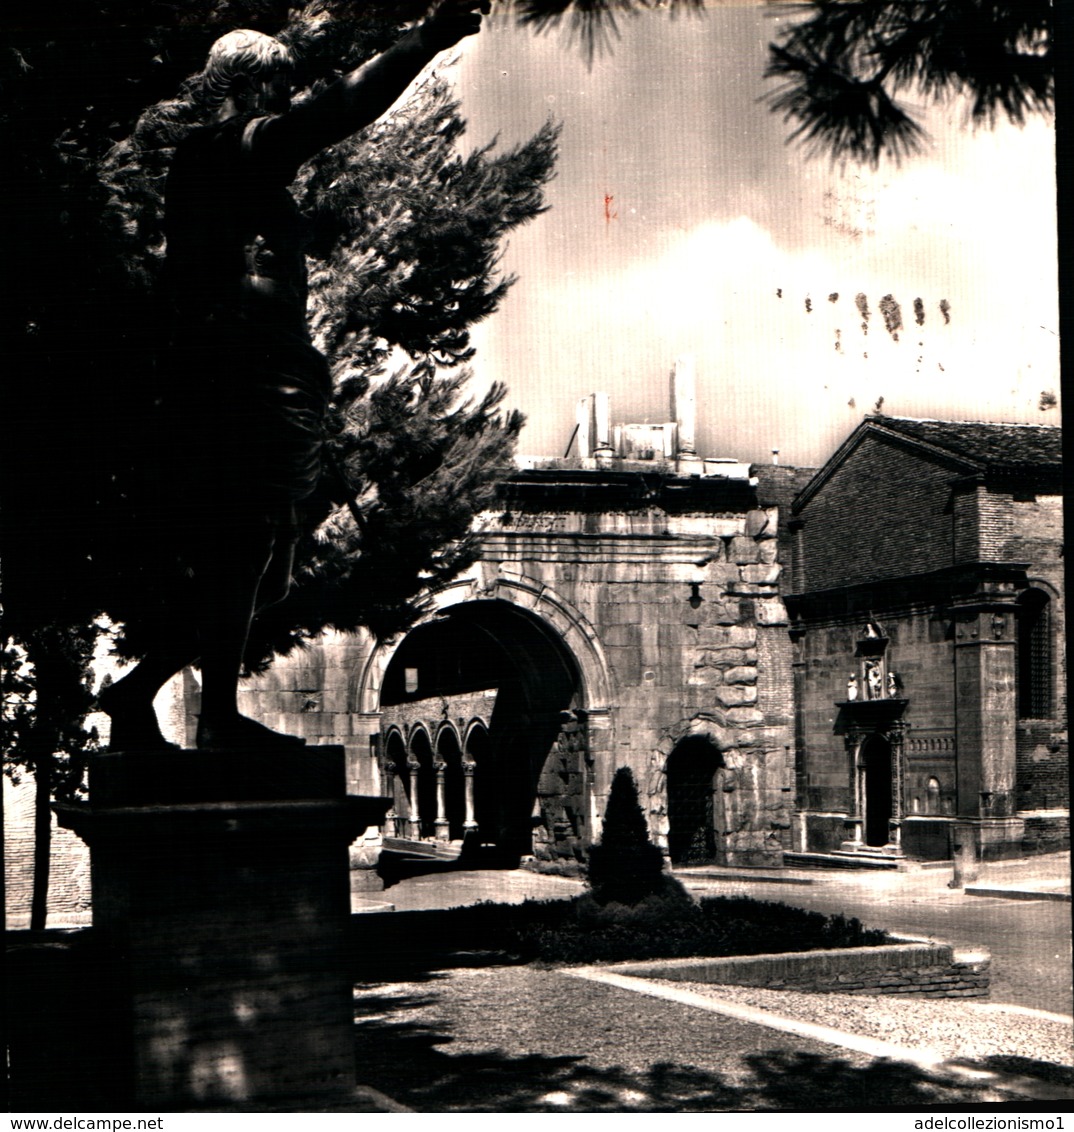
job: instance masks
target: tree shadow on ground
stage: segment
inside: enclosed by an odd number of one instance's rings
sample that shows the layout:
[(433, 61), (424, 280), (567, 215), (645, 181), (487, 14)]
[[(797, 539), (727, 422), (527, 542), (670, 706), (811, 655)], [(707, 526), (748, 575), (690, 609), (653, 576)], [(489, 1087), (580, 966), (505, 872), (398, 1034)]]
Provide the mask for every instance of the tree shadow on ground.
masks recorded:
[[(1006, 1103), (1025, 1107), (1016, 1095), (1000, 1097), (987, 1086), (933, 1075), (913, 1065), (879, 1059), (863, 1065), (838, 1055), (779, 1048), (780, 1039), (773, 1035), (771, 1048), (739, 1056), (730, 1051), (726, 1073), (672, 1061), (674, 1048), (667, 1049), (669, 1057), (640, 1069), (592, 1062), (585, 1053), (565, 1052), (586, 1047), (584, 1019), (549, 1017), (548, 1027), (562, 1029), (564, 1053), (559, 1055), (491, 1049), (453, 1048), (456, 1039), (443, 1024), (425, 1022), (411, 1012), (430, 1004), (433, 997), (386, 985), (361, 998), (356, 1033), (357, 1080), (420, 1112), (656, 1112), (890, 1110)], [(1020, 1058), (1020, 1065), (1001, 1068), (1041, 1078), (1057, 1068)], [(543, 1004), (534, 1001), (525, 1008), (539, 1013)]]
[(1069, 1089), (1069, 1096), (1074, 1099), (1074, 1067), (1067, 1065), (1037, 1060), (1018, 1055), (1011, 1054), (984, 1057), (972, 1062), (960, 1061), (956, 1064), (971, 1066), (976, 1070), (985, 1070), (1015, 1076), (1022, 1076), (1046, 1081), (1050, 1086)]

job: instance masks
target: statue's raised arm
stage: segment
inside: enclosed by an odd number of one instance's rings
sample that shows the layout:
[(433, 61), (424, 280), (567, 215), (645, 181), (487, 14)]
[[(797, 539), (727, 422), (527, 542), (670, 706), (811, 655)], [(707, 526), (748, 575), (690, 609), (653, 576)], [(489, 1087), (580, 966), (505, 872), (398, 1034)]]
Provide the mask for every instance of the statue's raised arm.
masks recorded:
[(385, 52), (336, 80), (320, 93), (291, 108), (288, 73), (266, 74), (255, 93), (269, 114), (251, 130), (247, 143), (253, 151), (263, 148), (270, 160), (278, 161), (294, 171), (321, 150), (372, 124), (391, 107), (424, 66), (440, 53), (480, 30), (482, 15), (490, 10), (490, 0), (442, 0), (421, 23), (412, 28)]

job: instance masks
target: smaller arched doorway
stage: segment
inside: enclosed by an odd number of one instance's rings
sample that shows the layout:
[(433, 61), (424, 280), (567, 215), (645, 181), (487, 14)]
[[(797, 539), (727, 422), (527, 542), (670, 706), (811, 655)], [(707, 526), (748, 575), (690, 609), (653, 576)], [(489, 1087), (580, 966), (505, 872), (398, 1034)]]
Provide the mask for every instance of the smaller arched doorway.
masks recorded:
[(724, 807), (721, 784), (724, 761), (716, 745), (707, 736), (690, 736), (681, 740), (669, 755), (666, 765), (669, 852), (673, 864), (716, 862), (724, 858)]
[(892, 784), (892, 749), (890, 741), (879, 733), (866, 739), (862, 747), (861, 756), (864, 775), (864, 843), (871, 847), (881, 847), (889, 843), (893, 801)]

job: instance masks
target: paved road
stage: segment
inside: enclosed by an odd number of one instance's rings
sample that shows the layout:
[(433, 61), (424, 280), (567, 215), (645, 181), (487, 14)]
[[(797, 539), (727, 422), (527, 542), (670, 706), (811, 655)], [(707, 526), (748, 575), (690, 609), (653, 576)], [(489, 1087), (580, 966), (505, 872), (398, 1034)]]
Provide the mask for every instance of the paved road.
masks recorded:
[(946, 873), (911, 876), (875, 876), (852, 881), (823, 879), (809, 886), (728, 881), (690, 881), (691, 888), (698, 893), (742, 893), (828, 913), (840, 912), (858, 917), (870, 926), (907, 933), (934, 936), (961, 946), (983, 946), (992, 953), (992, 1001), (1069, 1014), (1074, 1013), (1071, 958), (1071, 904), (1044, 900), (1019, 900), (969, 896), (946, 887)]

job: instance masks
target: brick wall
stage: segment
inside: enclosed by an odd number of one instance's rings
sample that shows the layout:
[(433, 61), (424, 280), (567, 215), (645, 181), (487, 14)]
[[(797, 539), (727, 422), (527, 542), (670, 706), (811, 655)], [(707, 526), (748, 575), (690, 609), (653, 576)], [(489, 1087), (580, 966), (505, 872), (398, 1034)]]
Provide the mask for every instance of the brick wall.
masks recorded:
[[(1016, 806), (1026, 812), (1062, 810), (1069, 805), (1061, 499), (1009, 481), (961, 475), (955, 465), (932, 460), (887, 438), (866, 435), (799, 509), (801, 562), (795, 568), (798, 592), (835, 591), (809, 600), (798, 651), (801, 805), (818, 813), (808, 820), (810, 847), (832, 849), (841, 837), (838, 818), (822, 816), (848, 807), (847, 759), (841, 735), (837, 735), (834, 701), (846, 699), (846, 680), (855, 667), (852, 648), (864, 609), (877, 619), (888, 638), (888, 670), (898, 672), (907, 699), (904, 791), (904, 847), (912, 854), (925, 857), (946, 855), (946, 838), (936, 821), (959, 811), (955, 769), (989, 757), (992, 770), (1017, 763)], [(1028, 582), (1049, 593), (1055, 645), (1055, 714), (1050, 720), (1019, 720), (1015, 735), (1013, 692), (1008, 678), (996, 689), (1010, 718), (1010, 736), (986, 752), (971, 726), (956, 734), (956, 708), (967, 723), (977, 708), (958, 698), (950, 606), (954, 593), (939, 575), (927, 584), (920, 576), (952, 566), (981, 562), (1025, 566)], [(1063, 832), (1051, 814), (1032, 820), (1025, 844), (1055, 844)], [(977, 797), (970, 777), (966, 778), (965, 812), (974, 812)], [(858, 613), (840, 616), (840, 600)], [(972, 680), (962, 696), (983, 690)], [(969, 578), (958, 583), (963, 590), (975, 583)]]
[(1065, 851), (1070, 849), (1070, 814), (1060, 812), (1048, 814), (1028, 814), (1024, 816), (1025, 825), (1022, 843), (1022, 851), (1028, 854), (1038, 854)]
[(687, 959), (618, 964), (609, 969), (621, 974), (678, 981), (788, 989), (820, 993), (879, 994), (914, 995), (927, 998), (959, 998), (988, 996), (990, 957), (986, 952), (956, 952), (949, 944), (930, 942), (764, 955), (703, 959)]
[(393, 726), (399, 727), (405, 737), (417, 723), (425, 724), (431, 741), (435, 742), (436, 732), (442, 723), (452, 724), (461, 746), (465, 740), (467, 729), (472, 722), (479, 721), (488, 725), (495, 701), (495, 689), (480, 692), (437, 697), (424, 700), (414, 700), (385, 707), (381, 719), (383, 732)]
[(801, 539), (803, 558), (803, 589), (810, 591), (940, 569), (953, 564), (954, 542), (950, 483), (957, 473), (950, 466), (927, 461), (887, 438), (865, 438), (800, 510), (797, 517), (804, 521)]
[[(1067, 655), (1065, 633), (1065, 610), (1063, 542), (1063, 510), (1061, 497), (1053, 495), (1019, 495), (1010, 491), (992, 493), (992, 508), (1003, 513), (1002, 522), (997, 522), (992, 552), (1002, 560), (1028, 562), (1027, 575), (1031, 583), (1049, 594), (1049, 612), (1054, 642), (1054, 715), (1048, 719), (1019, 719), (1017, 727), (1017, 759), (1016, 804), (1021, 812), (1069, 808), (1069, 755), (1067, 725)], [(1063, 835), (1030, 835), (1030, 840), (1063, 841)], [(1038, 820), (1034, 828), (1045, 829)]]
[(1016, 805), (1019, 811), (1050, 810), (1069, 807), (1069, 748), (1065, 729), (1059, 729), (1054, 720), (1020, 720), (1017, 727)]

